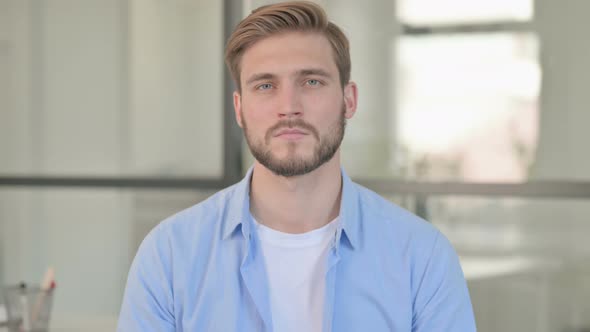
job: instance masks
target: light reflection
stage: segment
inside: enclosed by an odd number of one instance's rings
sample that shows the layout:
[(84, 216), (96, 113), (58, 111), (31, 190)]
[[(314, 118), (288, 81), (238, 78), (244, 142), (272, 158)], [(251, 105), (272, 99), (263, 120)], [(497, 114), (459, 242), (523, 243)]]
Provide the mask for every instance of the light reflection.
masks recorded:
[[(531, 34), (487, 34), (454, 37), (404, 38), (400, 41), (399, 50), (400, 76), (398, 81), (399, 93), (399, 139), (410, 163), (427, 163), (426, 169), (421, 175), (431, 180), (454, 180), (477, 181), (518, 182), (525, 180), (535, 151), (538, 133), (538, 100), (541, 76), (538, 60), (536, 38)], [(452, 164), (451, 171), (441, 170), (442, 164)]]
[(404, 22), (416, 24), (435, 24), (486, 21), (523, 21), (530, 20), (533, 16), (533, 10), (534, 8), (532, 0), (498, 0), (490, 1), (482, 0), (478, 1), (470, 0), (399, 0), (397, 4), (398, 17)]

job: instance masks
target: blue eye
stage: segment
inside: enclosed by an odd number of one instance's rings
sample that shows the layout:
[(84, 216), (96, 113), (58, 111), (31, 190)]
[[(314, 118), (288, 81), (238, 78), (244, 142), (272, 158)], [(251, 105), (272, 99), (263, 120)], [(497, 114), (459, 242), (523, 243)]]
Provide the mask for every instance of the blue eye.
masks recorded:
[(272, 88), (272, 84), (268, 83), (264, 83), (266, 84), (262, 84), (256, 88), (259, 90), (267, 90)]
[(311, 79), (306, 82), (306, 83), (311, 86), (315, 86), (320, 85), (320, 82), (318, 80), (314, 79)]

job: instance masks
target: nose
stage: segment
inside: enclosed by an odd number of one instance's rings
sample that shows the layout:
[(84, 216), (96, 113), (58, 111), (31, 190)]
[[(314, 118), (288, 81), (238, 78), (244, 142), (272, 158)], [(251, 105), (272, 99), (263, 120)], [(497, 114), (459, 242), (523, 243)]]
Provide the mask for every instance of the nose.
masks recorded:
[(292, 86), (283, 86), (283, 88), (279, 94), (279, 104), (277, 108), (279, 118), (288, 118), (301, 117), (303, 114), (303, 108), (300, 93), (296, 87)]

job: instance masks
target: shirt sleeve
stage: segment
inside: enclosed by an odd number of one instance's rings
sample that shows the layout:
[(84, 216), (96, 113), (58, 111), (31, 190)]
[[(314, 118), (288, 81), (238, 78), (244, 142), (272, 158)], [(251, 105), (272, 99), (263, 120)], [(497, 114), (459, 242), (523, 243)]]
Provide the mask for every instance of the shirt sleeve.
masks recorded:
[(168, 239), (164, 236), (161, 225), (151, 231), (141, 244), (130, 268), (117, 327), (117, 332), (145, 332), (156, 331), (160, 332), (175, 331), (175, 324), (172, 287), (171, 280), (171, 254)]
[(418, 282), (418, 287), (415, 294), (412, 332), (440, 331), (458, 331), (465, 332), (476, 331), (475, 320), (466, 282), (456, 253), (449, 241), (438, 231), (433, 247), (422, 274)]

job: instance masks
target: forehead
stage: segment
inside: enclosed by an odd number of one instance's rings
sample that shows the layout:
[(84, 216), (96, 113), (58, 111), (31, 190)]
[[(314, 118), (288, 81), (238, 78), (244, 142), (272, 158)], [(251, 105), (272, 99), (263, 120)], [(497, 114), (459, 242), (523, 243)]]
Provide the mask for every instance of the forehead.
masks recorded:
[(311, 68), (321, 69), (338, 77), (338, 70), (335, 61), (331, 44), (325, 36), (319, 33), (289, 32), (267, 37), (257, 42), (248, 48), (244, 53), (241, 60), (241, 80), (245, 81), (249, 76), (261, 73), (270, 73), (279, 76), (292, 74), (297, 72), (302, 69)]

